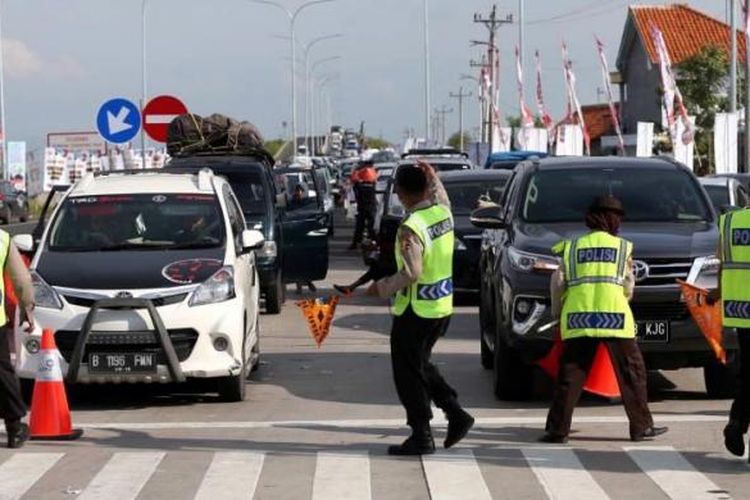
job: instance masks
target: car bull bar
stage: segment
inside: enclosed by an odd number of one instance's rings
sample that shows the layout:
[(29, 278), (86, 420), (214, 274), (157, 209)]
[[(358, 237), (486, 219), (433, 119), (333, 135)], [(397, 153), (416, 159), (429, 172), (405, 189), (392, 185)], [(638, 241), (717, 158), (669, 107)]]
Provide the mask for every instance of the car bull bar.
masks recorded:
[(93, 304), (83, 323), (82, 329), (76, 340), (75, 346), (71, 356), (66, 380), (69, 384), (78, 382), (79, 373), (85, 350), (97, 313), (101, 310), (128, 310), (147, 309), (155, 330), (156, 337), (161, 345), (167, 362), (167, 366), (173, 382), (184, 382), (186, 378), (181, 369), (176, 352), (162, 320), (152, 300), (142, 298), (120, 297), (98, 300)]

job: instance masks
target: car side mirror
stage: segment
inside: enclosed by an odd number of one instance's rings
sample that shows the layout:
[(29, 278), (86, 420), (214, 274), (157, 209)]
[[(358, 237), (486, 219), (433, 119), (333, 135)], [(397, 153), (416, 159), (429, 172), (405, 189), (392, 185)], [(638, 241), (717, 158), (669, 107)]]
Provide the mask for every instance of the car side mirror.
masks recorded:
[(478, 208), (471, 213), (470, 218), (470, 222), (476, 227), (484, 229), (504, 229), (506, 225), (501, 216), (501, 208), (498, 206), (488, 206), (486, 207)]
[(247, 229), (242, 232), (241, 238), (242, 240), (242, 248), (244, 252), (249, 252), (258, 249), (262, 247), (265, 241), (264, 234), (257, 230), (251, 230)]
[(720, 208), (720, 213), (723, 214), (729, 213), (734, 211), (741, 210), (741, 207), (735, 205), (731, 205), (727, 204), (728, 205), (722, 205)]
[(34, 248), (34, 240), (31, 234), (21, 234), (13, 237), (12, 240), (15, 245), (19, 251), (24, 252), (32, 252)]

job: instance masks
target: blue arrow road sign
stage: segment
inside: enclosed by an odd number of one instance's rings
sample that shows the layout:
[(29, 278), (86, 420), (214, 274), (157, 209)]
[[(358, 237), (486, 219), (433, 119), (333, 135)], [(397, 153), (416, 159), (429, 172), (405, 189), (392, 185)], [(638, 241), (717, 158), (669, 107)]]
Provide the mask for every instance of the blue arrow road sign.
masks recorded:
[(128, 100), (121, 98), (114, 98), (104, 103), (99, 109), (97, 116), (97, 126), (99, 134), (108, 142), (118, 144), (128, 142), (135, 138), (139, 131), (141, 126), (141, 118), (139, 110), (137, 106)]

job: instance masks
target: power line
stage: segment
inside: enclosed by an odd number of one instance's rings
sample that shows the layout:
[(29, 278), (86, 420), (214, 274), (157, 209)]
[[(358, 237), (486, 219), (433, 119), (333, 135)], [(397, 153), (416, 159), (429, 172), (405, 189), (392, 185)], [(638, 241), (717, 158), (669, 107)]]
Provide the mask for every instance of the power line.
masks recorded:
[[(630, 1), (614, 0), (609, 0), (604, 2), (601, 1), (593, 2), (582, 7), (570, 11), (546, 18), (537, 19), (527, 22), (526, 25), (533, 25), (571, 21), (586, 19), (610, 13), (612, 8), (630, 4)], [(614, 3), (618, 5), (609, 5)]]

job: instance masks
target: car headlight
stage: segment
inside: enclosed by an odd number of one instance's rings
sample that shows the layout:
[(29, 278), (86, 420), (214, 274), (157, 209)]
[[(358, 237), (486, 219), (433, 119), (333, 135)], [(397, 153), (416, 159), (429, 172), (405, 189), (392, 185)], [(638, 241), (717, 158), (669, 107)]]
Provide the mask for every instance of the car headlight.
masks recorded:
[(36, 307), (55, 309), (62, 309), (63, 305), (59, 296), (55, 290), (49, 285), (35, 272), (31, 271), (30, 273), (34, 294), (35, 303)]
[(521, 251), (513, 247), (508, 247), (508, 254), (511, 264), (515, 270), (524, 272), (543, 271), (551, 272), (559, 269), (559, 263), (557, 259), (551, 256), (535, 254)]
[(256, 256), (259, 257), (273, 258), (277, 256), (277, 245), (275, 241), (265, 241), (260, 249), (256, 250)]
[(454, 245), (454, 249), (457, 250), (463, 251), (468, 250), (466, 246), (460, 238), (456, 237), (455, 240)]
[(188, 306), (196, 306), (217, 303), (229, 300), (235, 297), (234, 275), (234, 269), (230, 266), (224, 266), (208, 279), (199, 286), (193, 293)]

